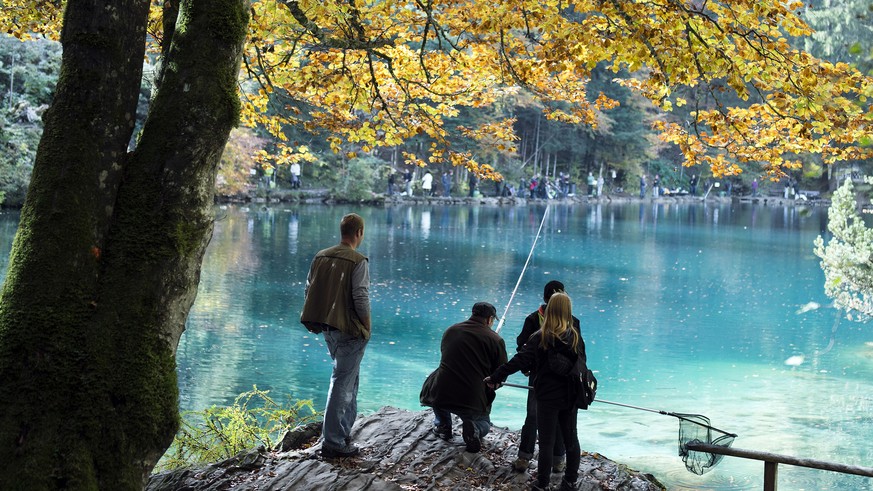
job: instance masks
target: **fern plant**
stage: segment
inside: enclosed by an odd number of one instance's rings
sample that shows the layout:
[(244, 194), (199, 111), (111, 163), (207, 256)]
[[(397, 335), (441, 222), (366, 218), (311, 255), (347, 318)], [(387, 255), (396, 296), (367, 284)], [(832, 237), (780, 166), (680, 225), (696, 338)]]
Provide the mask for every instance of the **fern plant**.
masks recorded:
[(182, 414), (181, 427), (171, 446), (156, 467), (155, 472), (188, 467), (203, 463), (216, 462), (229, 458), (245, 450), (263, 445), (267, 449), (275, 448), (285, 431), (316, 420), (318, 415), (314, 409), (311, 400), (294, 400), (290, 398), (283, 404), (279, 404), (264, 391), (254, 386), (252, 390), (239, 395), (230, 407), (213, 406), (201, 411), (190, 411)]

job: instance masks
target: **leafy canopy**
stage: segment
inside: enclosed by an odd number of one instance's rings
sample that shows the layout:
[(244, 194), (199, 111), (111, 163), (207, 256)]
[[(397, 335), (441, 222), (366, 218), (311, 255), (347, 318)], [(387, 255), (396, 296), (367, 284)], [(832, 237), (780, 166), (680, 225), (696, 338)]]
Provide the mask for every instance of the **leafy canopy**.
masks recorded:
[[(549, 119), (595, 126), (617, 102), (602, 93), (588, 93), (591, 71), (599, 65), (628, 75), (614, 81), (651, 100), (666, 116), (654, 124), (665, 141), (679, 145), (686, 165), (708, 164), (716, 176), (740, 173), (745, 163), (760, 162), (773, 178), (799, 166), (802, 153), (819, 154), (825, 163), (873, 157), (870, 138), (873, 113), (867, 98), (873, 96), (872, 80), (846, 63), (828, 63), (791, 47), (789, 39), (811, 34), (797, 14), (802, 2), (774, 0), (586, 0), (567, 2), (550, 0), (485, 2), (469, 0), (254, 0), (243, 76), (244, 123), (262, 126), (285, 144), (271, 158), (281, 162), (311, 159), (306, 147), (286, 139), (285, 128), (294, 124), (325, 133), (336, 153), (350, 143), (366, 152), (376, 147), (393, 147), (420, 135), (428, 137), (427, 156), (405, 153), (406, 161), (416, 164), (451, 162), (489, 176), (494, 169), (451, 145), (445, 122), (458, 114), (458, 107), (482, 108), (509, 93), (525, 90), (540, 100)], [(22, 39), (31, 33), (53, 35), (61, 18), (52, 2), (40, 0), (0, 0), (0, 26)], [(462, 130), (462, 136), (511, 151), (513, 147), (512, 119)], [(160, 42), (161, 10), (174, 6), (155, 0), (151, 35)], [(691, 105), (683, 123), (669, 116), (673, 107)], [(745, 101), (742, 107), (725, 105), (726, 93)]]

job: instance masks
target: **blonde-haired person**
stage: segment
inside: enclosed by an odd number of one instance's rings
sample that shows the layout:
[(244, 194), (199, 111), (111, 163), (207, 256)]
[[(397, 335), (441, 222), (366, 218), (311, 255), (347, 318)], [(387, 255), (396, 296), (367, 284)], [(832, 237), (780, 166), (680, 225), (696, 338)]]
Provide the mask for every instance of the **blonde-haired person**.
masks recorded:
[(489, 387), (496, 388), (510, 375), (518, 371), (534, 370), (535, 376), (532, 381), (536, 404), (537, 424), (539, 435), (538, 476), (531, 490), (547, 490), (549, 486), (553, 462), (553, 448), (557, 432), (563, 436), (566, 451), (566, 470), (561, 483), (560, 491), (575, 490), (580, 462), (580, 451), (576, 423), (578, 408), (576, 404), (579, 387), (579, 375), (587, 370), (584, 340), (573, 326), (572, 301), (566, 293), (560, 292), (552, 294), (547, 305), (541, 329), (535, 332), (520, 351), (484, 380)]

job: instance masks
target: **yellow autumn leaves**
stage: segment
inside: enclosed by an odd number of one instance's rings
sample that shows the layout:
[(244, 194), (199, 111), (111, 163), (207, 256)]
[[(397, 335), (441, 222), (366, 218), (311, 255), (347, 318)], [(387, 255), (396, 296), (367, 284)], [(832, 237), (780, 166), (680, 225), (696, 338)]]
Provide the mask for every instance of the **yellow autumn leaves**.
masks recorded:
[[(824, 161), (871, 158), (871, 79), (848, 65), (827, 63), (793, 48), (788, 39), (811, 32), (797, 14), (802, 2), (773, 0), (726, 0), (705, 2), (665, 0), (500, 1), (448, 0), (253, 0), (250, 30), (241, 80), (244, 124), (263, 127), (283, 143), (287, 125), (298, 125), (330, 135), (329, 144), (337, 152), (399, 146), (413, 137), (427, 136), (427, 155), (407, 155), (408, 162), (419, 165), (447, 162), (487, 174), (494, 170), (478, 163), (471, 152), (455, 150), (452, 139), (461, 136), (504, 153), (514, 152), (511, 118), (448, 134), (446, 122), (462, 107), (485, 108), (500, 100), (508, 89), (524, 90), (542, 101), (546, 117), (574, 124), (598, 125), (601, 113), (617, 106), (608, 96), (588, 93), (590, 73), (596, 66), (613, 69), (618, 82), (647, 98), (665, 114), (656, 125), (664, 140), (680, 146), (686, 165), (708, 164), (716, 176), (739, 173), (747, 162), (763, 163), (774, 177), (798, 165), (804, 153), (820, 154)], [(22, 38), (31, 33), (57, 33), (60, 15), (53, 2), (33, 0), (1, 0), (0, 27)], [(280, 148), (278, 155), (260, 157), (281, 162), (307, 155), (294, 146)], [(150, 30), (158, 38), (160, 2), (154, 2)], [(669, 112), (685, 105), (693, 109), (686, 121), (677, 121)], [(723, 104), (729, 91), (737, 94), (742, 103)]]

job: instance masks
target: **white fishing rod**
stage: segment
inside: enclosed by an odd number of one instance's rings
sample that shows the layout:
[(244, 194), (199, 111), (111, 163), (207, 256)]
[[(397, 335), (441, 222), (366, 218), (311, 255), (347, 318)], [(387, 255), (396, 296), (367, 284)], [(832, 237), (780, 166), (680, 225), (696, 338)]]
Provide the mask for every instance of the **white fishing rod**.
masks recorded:
[(543, 228), (547, 216), (552, 205), (547, 205), (545, 210), (538, 230), (530, 250), (529, 254), (508, 302), (496, 328), (495, 332), (499, 334), (499, 333), (503, 326), (505, 318), (515, 296), (530, 261)]

